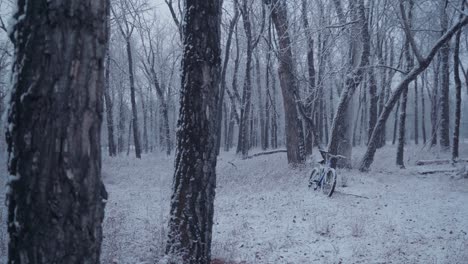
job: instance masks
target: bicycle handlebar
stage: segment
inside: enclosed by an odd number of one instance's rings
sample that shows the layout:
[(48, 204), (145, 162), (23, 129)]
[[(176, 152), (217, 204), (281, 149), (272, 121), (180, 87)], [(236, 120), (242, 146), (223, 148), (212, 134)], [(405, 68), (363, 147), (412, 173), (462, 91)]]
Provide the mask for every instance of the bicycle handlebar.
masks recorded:
[(327, 151), (319, 149), (319, 151), (324, 159), (331, 158), (335, 158), (348, 159), (347, 157), (340, 155), (335, 155), (331, 154)]

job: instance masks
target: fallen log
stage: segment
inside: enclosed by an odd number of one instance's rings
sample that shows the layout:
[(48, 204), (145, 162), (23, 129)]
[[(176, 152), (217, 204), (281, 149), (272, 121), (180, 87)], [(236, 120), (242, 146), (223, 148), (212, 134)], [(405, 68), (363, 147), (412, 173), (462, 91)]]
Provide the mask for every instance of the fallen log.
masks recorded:
[[(436, 160), (420, 160), (416, 161), (416, 165), (418, 166), (429, 165), (439, 165), (450, 164), (454, 162), (453, 160), (449, 159), (438, 159)], [(454, 161), (457, 163), (468, 162), (468, 159), (459, 159)]]
[(251, 158), (260, 156), (264, 155), (268, 155), (278, 153), (287, 152), (287, 150), (285, 149), (277, 149), (279, 150), (275, 150), (263, 152), (258, 153), (248, 156), (247, 155), (247, 159), (251, 159)]

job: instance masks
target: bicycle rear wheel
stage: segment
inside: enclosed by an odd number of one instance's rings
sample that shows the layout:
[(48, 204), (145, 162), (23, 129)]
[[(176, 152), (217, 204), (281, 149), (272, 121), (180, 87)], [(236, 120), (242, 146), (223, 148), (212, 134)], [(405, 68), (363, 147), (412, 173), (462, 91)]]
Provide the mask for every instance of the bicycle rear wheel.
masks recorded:
[(324, 178), (322, 182), (322, 192), (329, 197), (331, 197), (335, 189), (337, 180), (337, 176), (335, 170), (331, 168), (326, 172), (326, 173)]
[(320, 178), (320, 170), (318, 168), (314, 168), (311, 173), (309, 179), (308, 187), (310, 188), (313, 187), (315, 191), (316, 190), (317, 190)]

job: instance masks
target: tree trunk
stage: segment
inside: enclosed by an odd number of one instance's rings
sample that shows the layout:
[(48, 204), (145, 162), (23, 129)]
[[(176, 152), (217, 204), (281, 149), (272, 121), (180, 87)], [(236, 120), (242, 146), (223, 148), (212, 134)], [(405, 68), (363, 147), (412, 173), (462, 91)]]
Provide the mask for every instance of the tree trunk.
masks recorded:
[(433, 74), (434, 78), (432, 94), (431, 99), (431, 146), (433, 146), (437, 145), (437, 141), (438, 133), (437, 133), (439, 125), (439, 119), (438, 115), (439, 109), (439, 77), (440, 71), (439, 73), (441, 61), (439, 56), (436, 63), (434, 63), (434, 72)]
[[(453, 57), (454, 73), (455, 90), (456, 94), (455, 117), (455, 123), (453, 137), (452, 156), (452, 160), (458, 159), (459, 155), (459, 138), (460, 134), (461, 112), (461, 99), (462, 101), (461, 94), (461, 79), (459, 73), (459, 68), (460, 58), (459, 54), (460, 46), (460, 40), (462, 31), (460, 30), (456, 33), (455, 40), (455, 44)], [(464, 10), (465, 4), (463, 4), (467, 1), (463, 1), (461, 9)]]
[(119, 122), (118, 127), (119, 131), (118, 136), (118, 146), (117, 144), (118, 153), (120, 153), (124, 152), (124, 151), (125, 145), (124, 147), (125, 142), (124, 138), (125, 134), (125, 128), (126, 118), (125, 105), (123, 97), (123, 91), (119, 91)]
[[(450, 46), (449, 42), (447, 40), (441, 48), (440, 55), (441, 53), (441, 68), (442, 74), (440, 98), (440, 124), (439, 128), (440, 144), (442, 150), (448, 151), (450, 147), (450, 109), (449, 90), (450, 68), (449, 64)], [(445, 9), (442, 13), (441, 23), (443, 32), (446, 32), (448, 27), (448, 16)]]
[(419, 97), (418, 86), (418, 82), (417, 77), (414, 83), (414, 87), (415, 91), (414, 96), (414, 140), (416, 145), (420, 144), (419, 143), (419, 112), (418, 101)]
[(177, 137), (177, 145), (174, 180), (169, 223), (169, 237), (166, 250), (167, 258), (169, 263), (200, 264), (209, 264), (211, 260), (211, 246), (216, 178), (217, 142), (218, 130), (216, 116), (217, 104), (219, 97), (219, 86), (221, 62), (220, 32), (221, 18), (221, 2), (216, 0), (184, 0), (185, 9), (183, 46), (184, 50), (182, 62), (182, 80)]
[[(356, 14), (355, 16), (361, 20), (360, 27), (362, 50), (359, 65), (355, 59), (351, 59), (352, 63), (355, 67), (355, 69), (351, 71), (345, 81), (345, 86), (340, 96), (340, 100), (337, 108), (331, 131), (331, 137), (328, 146), (328, 151), (333, 154), (340, 154), (348, 158), (339, 162), (342, 167), (350, 167), (352, 146), (351, 130), (352, 113), (351, 102), (354, 92), (359, 85), (363, 78), (364, 68), (369, 63), (370, 47), (370, 38), (368, 28), (368, 22), (365, 13), (364, 4), (362, 0), (355, 4)], [(355, 51), (350, 53), (353, 57), (357, 56)], [(336, 161), (333, 161), (331, 165), (334, 167), (336, 166)], [(352, 51), (357, 47), (351, 47)], [(354, 32), (359, 31), (355, 28)]]
[[(308, 20), (307, 11), (307, 0), (302, 0), (302, 15), (303, 25), (307, 40), (307, 62), (308, 84), (308, 91), (309, 95), (307, 96), (306, 107), (307, 113), (311, 118), (313, 114), (313, 102), (316, 85), (315, 86), (316, 79), (316, 75), (314, 63), (314, 41), (311, 34)], [(311, 125), (307, 123), (305, 126), (305, 150), (307, 155), (311, 155), (313, 146), (313, 133)]]
[[(221, 74), (220, 90), (219, 95), (220, 95), (217, 110), (218, 115), (217, 118), (219, 134), (217, 144), (217, 152), (218, 156), (219, 154), (221, 143), (221, 134), (222, 114), (222, 110), (224, 103), (224, 96), (226, 88), (226, 76), (227, 68), (230, 56), (231, 45), (233, 33), (237, 23), (239, 15), (238, 2), (237, 0), (234, 0), (233, 6), (234, 10), (234, 16), (230, 22), (227, 36), (228, 36), (226, 43), (225, 52)], [(225, 112), (227, 112), (225, 107), (224, 105)]]
[(107, 55), (107, 60), (105, 74), (105, 84), (104, 95), (106, 110), (107, 131), (108, 133), (108, 146), (109, 156), (116, 156), (117, 152), (114, 138), (114, 134), (113, 111), (113, 103), (110, 94), (109, 95), (110, 89), (110, 54), (108, 50)]
[(250, 9), (248, 6), (248, 0), (243, 0), (241, 10), (242, 17), (244, 29), (246, 35), (247, 47), (246, 62), (245, 73), (242, 98), (241, 115), (239, 129), (238, 143), (237, 148), (237, 153), (242, 155), (243, 159), (247, 157), (251, 142), (250, 141), (250, 133), (249, 129), (251, 109), (251, 92), (252, 88), (251, 79), (251, 75), (253, 47), (252, 34), (250, 18)]
[[(106, 22), (108, 15), (108, 1), (98, 0), (71, 1), (66, 5), (63, 0), (52, 6), (47, 0), (19, 1), (12, 36), (15, 47), (15, 60), (13, 65), (14, 79), (10, 104), (7, 137), (9, 156), (8, 168), (10, 175), (8, 198), (8, 228), (9, 236), (8, 263), (37, 264), (62, 263), (78, 264), (85, 263), (96, 264), (100, 262), (100, 251), (105, 202), (107, 195), (101, 179), (101, 154), (100, 135), (103, 106), (102, 101), (105, 83), (104, 66), (108, 36)], [(84, 20), (88, 23), (76, 23)]]
[(374, 71), (371, 69), (369, 72), (369, 118), (367, 136), (368, 134), (368, 139), (370, 139), (373, 128), (374, 128), (377, 121), (378, 107), (377, 89), (377, 85)]
[(421, 98), (421, 125), (423, 141), (423, 144), (426, 145), (427, 139), (426, 131), (426, 127), (425, 122), (426, 124), (425, 117), (425, 96), (424, 92), (425, 86), (425, 75), (423, 72), (422, 77)]
[[(408, 93), (409, 87), (405, 87), (403, 90), (401, 99), (400, 100), (400, 112), (399, 121), (398, 142), (396, 158), (396, 165), (400, 166), (401, 169), (405, 168), (404, 161), (404, 147), (406, 143), (406, 115), (407, 109)], [(408, 35), (405, 41), (404, 48), (404, 52), (406, 60), (406, 71), (409, 72), (414, 66), (414, 61), (412, 55), (410, 51), (410, 41)], [(409, 0), (409, 4), (407, 17), (409, 26), (410, 29), (412, 26), (412, 12), (414, 4), (413, 0)], [(414, 79), (417, 80), (417, 75)], [(406, 85), (409, 86), (410, 82)]]
[(141, 158), (141, 149), (139, 132), (138, 121), (137, 109), (135, 95), (135, 85), (133, 67), (133, 60), (131, 47), (130, 43), (130, 39), (126, 39), (126, 48), (128, 59), (129, 83), (130, 81), (130, 98), (132, 111), (133, 133), (135, 152), (137, 158)]
[(405, 168), (404, 161), (404, 147), (405, 143), (406, 117), (407, 100), (408, 96), (408, 88), (403, 91), (402, 96), (400, 100), (399, 126), (398, 135), (398, 142), (396, 160), (396, 164), (401, 168)]
[(397, 137), (398, 125), (398, 116), (399, 112), (400, 104), (398, 104), (396, 110), (395, 109), (394, 119), (393, 136), (392, 141), (392, 145), (395, 145)]
[(262, 151), (267, 149), (267, 143), (265, 143), (269, 140), (265, 137), (265, 109), (263, 106), (263, 99), (261, 81), (261, 73), (259, 57), (258, 52), (256, 52), (256, 61), (255, 59), (256, 67), (256, 83), (258, 95), (258, 112), (260, 127), (260, 139)]
[(291, 47), (291, 41), (289, 36), (288, 27), (287, 7), (284, 0), (275, 0), (271, 1), (265, 0), (266, 3), (270, 5), (272, 20), (278, 35), (279, 47), (279, 52), (278, 56), (279, 60), (279, 66), (278, 71), (283, 98), (283, 102), (285, 111), (285, 121), (286, 143), (288, 163), (295, 165), (305, 162), (304, 147), (302, 124), (299, 119), (294, 97), (294, 93), (298, 94), (298, 89), (296, 79)]
[(140, 92), (140, 96), (142, 108), (143, 116), (143, 144), (144, 152), (148, 154), (149, 148), (148, 129), (147, 121), (148, 117), (147, 112), (147, 107), (145, 103), (145, 100), (144, 95), (142, 89)]

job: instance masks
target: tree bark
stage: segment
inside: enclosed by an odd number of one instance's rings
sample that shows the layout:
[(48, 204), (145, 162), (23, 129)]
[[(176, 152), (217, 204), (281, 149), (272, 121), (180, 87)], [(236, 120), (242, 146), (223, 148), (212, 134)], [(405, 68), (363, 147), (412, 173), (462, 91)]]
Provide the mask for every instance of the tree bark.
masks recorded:
[(414, 83), (414, 92), (415, 90), (414, 97), (414, 140), (416, 145), (420, 144), (419, 143), (419, 102), (418, 104), (419, 100), (418, 82), (417, 77)]
[(104, 95), (106, 111), (107, 130), (108, 134), (108, 146), (109, 156), (116, 156), (117, 152), (114, 136), (113, 105), (113, 103), (109, 91), (110, 93), (110, 54), (108, 50), (107, 55), (107, 60), (105, 72), (105, 84)]
[[(453, 137), (452, 156), (452, 160), (458, 159), (459, 155), (459, 138), (460, 134), (461, 112), (461, 92), (462, 86), (459, 71), (460, 56), (459, 55), (460, 51), (460, 47), (461, 29), (456, 33), (455, 40), (455, 44), (453, 57), (454, 73), (455, 91), (456, 95), (455, 114), (455, 123)], [(465, 4), (466, 1), (462, 1), (462, 5), (461, 10), (464, 10)]]
[(130, 40), (128, 37), (126, 40), (126, 48), (128, 60), (129, 81), (130, 85), (130, 96), (132, 116), (133, 138), (134, 140), (135, 154), (137, 158), (141, 158), (141, 153), (140, 136), (138, 122), (138, 118), (136, 102), (135, 96), (135, 86), (133, 66), (133, 56), (131, 48)]
[(305, 160), (302, 124), (299, 119), (294, 96), (294, 93), (298, 94), (298, 89), (296, 79), (291, 47), (291, 42), (288, 30), (288, 20), (286, 4), (284, 0), (265, 0), (266, 4), (270, 5), (272, 20), (278, 35), (279, 48), (279, 52), (278, 56), (279, 60), (279, 66), (278, 71), (283, 98), (283, 103), (285, 111), (285, 122), (286, 142), (288, 163), (293, 165), (302, 164)]
[(248, 0), (243, 0), (241, 9), (241, 13), (243, 22), (244, 29), (246, 36), (247, 48), (245, 74), (243, 88), (241, 111), (237, 149), (237, 153), (242, 155), (245, 159), (248, 155), (248, 151), (250, 147), (250, 133), (249, 129), (251, 109), (251, 94), (252, 86), (251, 73), (252, 65), (253, 45), (253, 41), (250, 17), (251, 10), (248, 6)]
[(169, 225), (169, 237), (166, 250), (166, 257), (169, 263), (200, 264), (209, 264), (211, 259), (211, 247), (216, 179), (216, 173), (218, 124), (216, 118), (217, 103), (219, 98), (219, 88), (221, 61), (220, 33), (221, 17), (221, 2), (216, 0), (185, 0), (183, 52), (182, 66), (180, 107), (177, 136), (177, 149)]
[[(404, 147), (406, 143), (406, 115), (407, 109), (408, 93), (409, 87), (405, 87), (403, 90), (401, 99), (400, 100), (400, 112), (399, 121), (398, 142), (396, 158), (396, 165), (400, 166), (401, 169), (405, 168), (404, 161)], [(410, 40), (407, 35), (404, 46), (404, 52), (406, 60), (406, 71), (409, 72), (414, 66), (414, 61), (411, 53), (410, 52)], [(414, 0), (409, 0), (409, 4), (407, 18), (407, 20), (410, 30), (412, 26), (412, 13), (414, 4)], [(414, 79), (417, 80), (417, 75)], [(409, 86), (410, 83), (406, 84)]]
[[(450, 147), (450, 105), (449, 90), (450, 68), (449, 63), (450, 45), (448, 40), (441, 48), (440, 55), (441, 53), (441, 64), (442, 78), (441, 82), (440, 103), (440, 121), (439, 132), (440, 140), (439, 142), (442, 150), (448, 151)], [(448, 27), (448, 16), (445, 9), (442, 12), (441, 24), (443, 32), (446, 32)]]
[(423, 144), (426, 145), (427, 140), (426, 127), (425, 122), (426, 124), (425, 117), (425, 96), (424, 92), (425, 86), (425, 75), (423, 72), (422, 76), (421, 96), (421, 125), (423, 141)]
[(103, 94), (105, 86), (104, 66), (108, 36), (106, 23), (108, 16), (108, 1), (102, 0), (58, 1), (27, 0), (18, 2), (12, 37), (15, 47), (15, 60), (13, 65), (14, 79), (8, 119), (9, 123), (7, 134), (9, 157), (8, 169), (10, 174), (8, 197), (8, 228), (9, 236), (8, 263), (37, 264), (64, 263), (76, 264), (87, 263), (99, 263), (105, 201), (107, 194), (101, 179), (101, 155), (100, 134), (103, 110)]
[(439, 109), (439, 84), (440, 66), (441, 62), (440, 57), (435, 59), (437, 60), (434, 66), (434, 72), (433, 74), (434, 78), (432, 94), (431, 99), (431, 146), (433, 146), (437, 145), (438, 139), (437, 141), (438, 135), (439, 119), (438, 115)]

